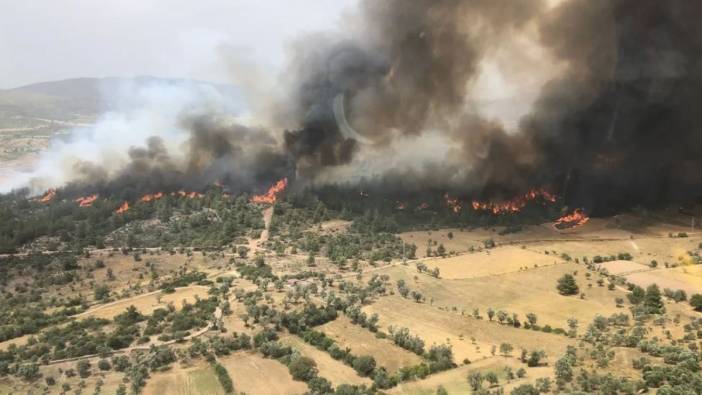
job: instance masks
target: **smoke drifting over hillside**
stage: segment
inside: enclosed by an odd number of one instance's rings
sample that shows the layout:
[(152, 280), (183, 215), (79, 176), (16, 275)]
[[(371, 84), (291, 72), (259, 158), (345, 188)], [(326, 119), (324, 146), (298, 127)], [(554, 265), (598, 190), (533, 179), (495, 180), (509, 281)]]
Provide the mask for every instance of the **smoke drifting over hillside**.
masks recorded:
[[(281, 84), (284, 91), (264, 118), (278, 120), (266, 129), (251, 129), (222, 118), (218, 100), (180, 106), (177, 111), (157, 115), (167, 129), (180, 131), (174, 136), (159, 130), (143, 131), (119, 160), (85, 158), (65, 181), (108, 180), (111, 187), (134, 189), (196, 187), (219, 180), (239, 190), (259, 187), (283, 176), (296, 177), (298, 183), (353, 183), (361, 177), (375, 178), (394, 191), (412, 192), (427, 189), (447, 189), (467, 195), (505, 195), (524, 191), (535, 185), (550, 185), (572, 205), (583, 205), (596, 212), (638, 204), (657, 204), (696, 198), (702, 191), (701, 120), (695, 109), (702, 93), (702, 28), (697, 21), (702, 14), (702, 4), (684, 0), (574, 0), (554, 1), (364, 0), (357, 13), (347, 17), (347, 31), (337, 35), (317, 34), (298, 41)], [(543, 64), (532, 62), (533, 74), (547, 74), (536, 99), (515, 127), (505, 127), (501, 119), (486, 115), (481, 103), (480, 82), (490, 74), (489, 64), (499, 58), (500, 77), (517, 86), (526, 82), (519, 59), (536, 48), (544, 54)], [(138, 113), (145, 118), (153, 117), (146, 107)]]

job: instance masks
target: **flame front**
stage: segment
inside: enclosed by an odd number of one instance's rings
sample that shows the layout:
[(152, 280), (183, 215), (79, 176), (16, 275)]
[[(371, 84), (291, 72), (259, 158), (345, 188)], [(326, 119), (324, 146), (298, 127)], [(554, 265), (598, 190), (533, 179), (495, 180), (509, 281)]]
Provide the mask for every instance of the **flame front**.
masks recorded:
[(165, 195), (161, 192), (158, 192), (154, 194), (147, 194), (143, 196), (140, 200), (142, 202), (149, 202), (157, 200), (163, 197)]
[(45, 192), (39, 200), (42, 203), (47, 203), (54, 199), (56, 195), (56, 190), (57, 189), (51, 188)]
[(547, 202), (552, 203), (556, 202), (556, 196), (541, 188), (535, 188), (530, 190), (525, 194), (506, 201), (498, 202), (483, 202), (475, 200), (471, 202), (474, 210), (480, 210), (489, 211), (496, 215), (505, 214), (513, 214), (518, 212), (530, 202), (540, 198)]
[(124, 213), (130, 209), (129, 204), (126, 200), (116, 211), (117, 214), (120, 214)]
[(182, 197), (185, 197), (191, 199), (198, 198), (202, 198), (204, 195), (202, 193), (196, 192), (187, 192), (182, 190), (175, 193), (174, 192), (174, 196), (176, 194)]
[(394, 207), (398, 210), (404, 210), (406, 207), (407, 206), (405, 202), (400, 201), (396, 201), (396, 206)]
[(272, 204), (276, 202), (279, 194), (280, 194), (287, 188), (288, 182), (287, 178), (283, 178), (270, 187), (266, 193), (261, 195), (255, 195), (251, 198), (251, 202), (258, 204)]
[(93, 195), (86, 196), (84, 197), (80, 197), (74, 200), (79, 204), (80, 207), (90, 207), (97, 200), (98, 196), (97, 194), (93, 194)]
[(558, 229), (563, 229), (572, 228), (583, 225), (589, 221), (589, 217), (586, 215), (582, 209), (579, 208), (574, 210), (572, 214), (566, 215), (560, 218), (554, 223), (554, 227)]
[(444, 197), (447, 207), (455, 213), (458, 214), (462, 209), (462, 204), (459, 199), (454, 197), (450, 197), (448, 193), (445, 193)]

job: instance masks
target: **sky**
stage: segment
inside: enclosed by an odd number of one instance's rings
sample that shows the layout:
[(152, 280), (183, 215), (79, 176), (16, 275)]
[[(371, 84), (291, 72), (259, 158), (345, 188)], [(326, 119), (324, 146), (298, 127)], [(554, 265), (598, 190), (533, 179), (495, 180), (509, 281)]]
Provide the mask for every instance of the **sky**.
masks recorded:
[(279, 72), (284, 62), (286, 48), (291, 41), (308, 33), (341, 29), (342, 14), (353, 10), (357, 0), (76, 0), (0, 0), (0, 89), (12, 88), (32, 83), (80, 77), (127, 77), (143, 75), (176, 78), (190, 78), (218, 82), (231, 82), (231, 69), (222, 58), (222, 47), (233, 49), (242, 59), (272, 73)]

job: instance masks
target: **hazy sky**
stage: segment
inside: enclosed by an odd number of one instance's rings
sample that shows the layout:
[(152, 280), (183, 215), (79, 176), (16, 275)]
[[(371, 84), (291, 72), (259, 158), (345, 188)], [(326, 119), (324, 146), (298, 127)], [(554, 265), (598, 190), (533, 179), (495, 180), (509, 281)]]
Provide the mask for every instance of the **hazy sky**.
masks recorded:
[(233, 47), (244, 57), (275, 72), (283, 62), (286, 43), (304, 33), (340, 28), (341, 14), (353, 9), (356, 0), (84, 0), (0, 0), (0, 88), (9, 88), (36, 82), (77, 77), (90, 77), (151, 75), (165, 77), (185, 77), (224, 82), (228, 80), (226, 68), (217, 52), (222, 45)]

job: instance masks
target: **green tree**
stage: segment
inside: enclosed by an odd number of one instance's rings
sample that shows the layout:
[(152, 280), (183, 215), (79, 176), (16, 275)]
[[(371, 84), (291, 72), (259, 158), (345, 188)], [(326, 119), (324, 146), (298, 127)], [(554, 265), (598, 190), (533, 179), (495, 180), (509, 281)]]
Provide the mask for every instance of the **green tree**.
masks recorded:
[(484, 378), (480, 372), (472, 372), (470, 373), (469, 373), (467, 378), (469, 385), (473, 391), (477, 391), (481, 389)]
[(628, 299), (631, 304), (636, 305), (640, 304), (644, 299), (646, 295), (645, 291), (642, 287), (638, 286), (634, 286), (631, 290), (631, 291), (627, 296)]
[(507, 343), (501, 343), (500, 348), (500, 353), (505, 356), (506, 356), (510, 355), (513, 349), (513, 347), (511, 344)]
[(645, 297), (643, 302), (644, 306), (649, 314), (661, 314), (665, 312), (665, 308), (662, 300), (660, 288), (656, 284), (652, 284), (647, 287)]
[(81, 378), (85, 378), (89, 377), (91, 373), (90, 370), (90, 362), (86, 360), (82, 360), (78, 362), (76, 366), (78, 373)]
[(528, 323), (529, 321), (530, 326), (532, 326), (536, 325), (538, 319), (536, 314), (532, 313), (528, 313), (526, 316)]
[(513, 389), (510, 393), (510, 395), (539, 395), (539, 392), (533, 385), (529, 384), (523, 384)]
[(316, 376), (318, 372), (316, 362), (310, 358), (306, 357), (298, 357), (291, 361), (288, 367), (290, 372), (294, 379), (307, 382)]
[(97, 300), (102, 300), (100, 301), (107, 299), (109, 296), (110, 292), (109, 288), (105, 285), (101, 285), (101, 286), (96, 287), (94, 292), (96, 301)]
[(485, 376), (485, 380), (491, 385), (489, 386), (494, 386), (498, 384), (498, 379), (497, 375), (493, 372), (487, 372)]
[(576, 282), (574, 277), (570, 274), (566, 274), (557, 280), (557, 289), (561, 295), (575, 295), (579, 293), (579, 288)]
[(690, 297), (689, 301), (690, 305), (697, 311), (702, 311), (702, 294), (694, 294)]
[(554, 369), (556, 378), (559, 382), (566, 383), (572, 381), (573, 377), (573, 371), (570, 359), (567, 357), (563, 357), (556, 361)]

